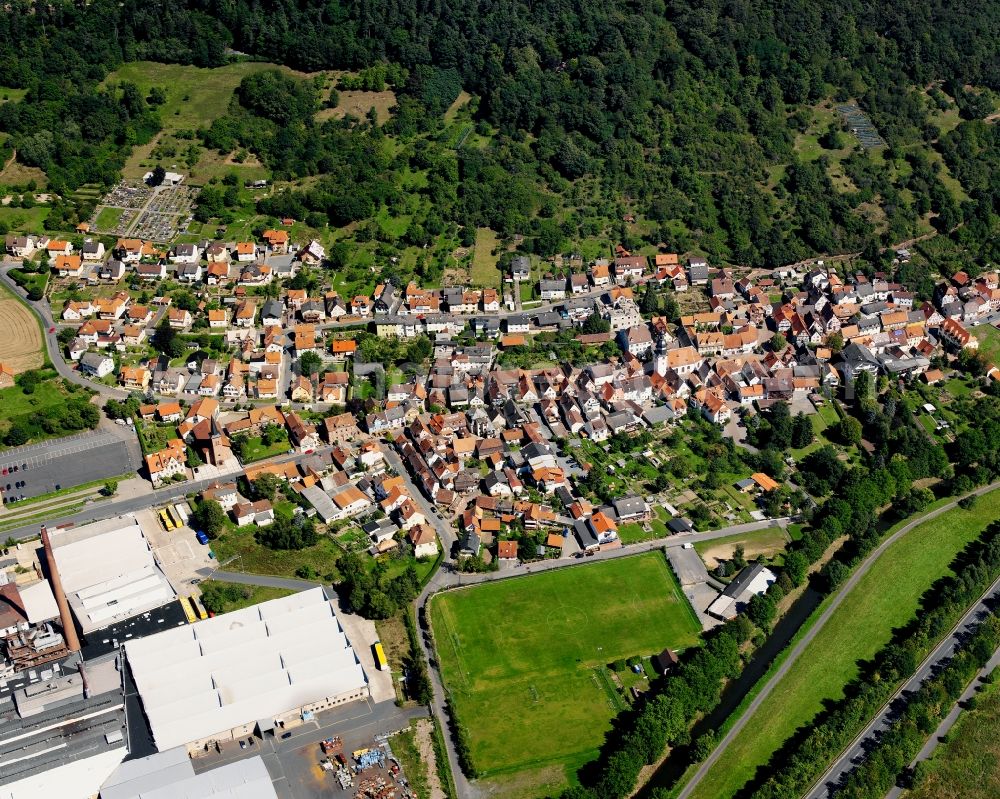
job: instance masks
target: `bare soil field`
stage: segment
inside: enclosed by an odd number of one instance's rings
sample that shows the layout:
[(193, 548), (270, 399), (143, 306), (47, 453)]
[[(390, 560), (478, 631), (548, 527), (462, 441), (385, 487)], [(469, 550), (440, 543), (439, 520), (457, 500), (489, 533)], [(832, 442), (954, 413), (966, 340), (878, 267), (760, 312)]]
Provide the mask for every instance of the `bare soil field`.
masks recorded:
[(44, 361), (41, 333), (37, 321), (31, 311), (5, 290), (0, 290), (0, 362), (11, 366), (18, 373), (42, 366)]

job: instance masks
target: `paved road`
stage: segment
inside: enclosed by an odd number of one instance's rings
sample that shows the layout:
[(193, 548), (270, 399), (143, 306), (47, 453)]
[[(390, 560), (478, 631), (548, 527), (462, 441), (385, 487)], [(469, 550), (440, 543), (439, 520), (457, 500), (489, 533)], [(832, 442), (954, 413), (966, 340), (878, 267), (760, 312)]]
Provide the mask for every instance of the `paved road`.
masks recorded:
[(244, 585), (253, 585), (291, 590), (297, 592), (314, 588), (321, 583), (297, 579), (251, 574), (230, 572), (222, 570), (205, 569), (198, 572), (204, 572), (205, 579), (211, 579), (219, 581)]
[[(200, 492), (213, 483), (236, 479), (238, 472), (199, 480), (172, 484), (154, 490), (152, 494), (146, 494), (109, 503), (100, 503), (76, 513), (44, 519), (44, 523), (50, 527), (68, 524), (79, 524), (143, 510), (152, 506), (182, 498), (187, 494)], [(40, 521), (10, 530), (6, 535), (10, 535), (19, 540), (29, 539), (38, 536)], [(256, 466), (288, 462), (297, 462), (312, 456), (303, 454), (281, 456), (254, 464)], [(316, 451), (320, 453), (328, 451), (329, 446)]]
[(398, 454), (391, 445), (385, 442), (380, 442), (381, 449), (385, 458), (396, 474), (402, 477), (408, 492), (421, 512), (435, 528), (443, 546), (446, 560), (450, 560), (452, 548), (457, 540), (456, 531), (436, 512), (437, 508), (428, 502), (421, 490), (413, 481), (411, 476)]
[(998, 579), (964, 615), (948, 635), (925, 658), (914, 673), (893, 695), (880, 711), (822, 776), (806, 795), (810, 799), (826, 799), (834, 794), (841, 783), (865, 758), (866, 754), (898, 717), (898, 713), (901, 708), (899, 701), (904, 694), (910, 694), (918, 689), (922, 683), (953, 657), (961, 642), (967, 639), (990, 613), (990, 608), (1000, 596), (1000, 579)]
[(27, 298), (27, 294), (10, 278), (8, 271), (21, 263), (6, 261), (0, 269), (0, 281), (17, 296), (21, 298), (39, 317), (44, 327), (44, 337), (50, 361), (60, 376), (72, 382), (89, 388), (95, 391), (105, 399), (113, 398), (120, 399), (127, 398), (129, 392), (91, 381), (81, 375), (66, 363), (57, 339), (58, 328), (53, 330), (56, 324), (47, 300), (32, 301)]
[[(715, 764), (782, 680), (807, 647), (823, 628), (848, 595), (886, 549), (917, 526), (954, 508), (960, 500), (956, 499), (908, 523), (883, 541), (876, 549), (871, 552), (843, 585), (815, 623), (792, 649), (787, 657), (748, 706), (705, 761), (697, 770), (678, 795), (678, 799), (690, 797), (707, 773)], [(978, 496), (1000, 487), (1000, 480), (971, 492)]]
[[(920, 762), (929, 759), (937, 747), (949, 733), (963, 712), (962, 707), (982, 688), (982, 680), (1000, 665), (1000, 648), (998, 648), (990, 659), (971, 682), (965, 690), (911, 763), (911, 768)], [(906, 792), (896, 784), (886, 795), (885, 799), (898, 799)]]

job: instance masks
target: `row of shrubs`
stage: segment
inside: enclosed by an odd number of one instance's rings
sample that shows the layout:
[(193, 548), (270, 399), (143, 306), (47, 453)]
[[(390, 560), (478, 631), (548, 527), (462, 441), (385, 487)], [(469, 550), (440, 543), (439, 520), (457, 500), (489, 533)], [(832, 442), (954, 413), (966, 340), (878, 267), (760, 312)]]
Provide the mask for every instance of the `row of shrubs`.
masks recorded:
[[(865, 760), (847, 779), (837, 796), (847, 799), (881, 799), (892, 787), (900, 773), (904, 773), (904, 781), (920, 788), (924, 770), (919, 764), (912, 776), (906, 773), (908, 765), (922, 748), (929, 734), (935, 729), (968, 684), (985, 664), (1000, 643), (1000, 619), (992, 616), (981, 625), (965, 647), (936, 675), (921, 685), (908, 702), (901, 718), (884, 733)], [(975, 707), (975, 697), (971, 697), (968, 704), (970, 709)], [(985, 679), (992, 681), (992, 672)]]

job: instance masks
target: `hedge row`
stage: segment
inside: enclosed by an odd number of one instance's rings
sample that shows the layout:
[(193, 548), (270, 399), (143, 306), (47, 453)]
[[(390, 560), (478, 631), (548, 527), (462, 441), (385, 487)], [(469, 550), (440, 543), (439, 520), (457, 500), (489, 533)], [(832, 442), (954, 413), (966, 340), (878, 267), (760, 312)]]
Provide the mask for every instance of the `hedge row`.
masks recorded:
[(837, 792), (837, 796), (846, 799), (881, 799), (894, 785), (899, 774), (904, 772), (963, 691), (1000, 645), (1000, 619), (992, 615), (980, 625), (972, 637), (938, 674), (923, 683), (908, 701), (902, 715), (879, 739), (862, 764), (851, 773)]

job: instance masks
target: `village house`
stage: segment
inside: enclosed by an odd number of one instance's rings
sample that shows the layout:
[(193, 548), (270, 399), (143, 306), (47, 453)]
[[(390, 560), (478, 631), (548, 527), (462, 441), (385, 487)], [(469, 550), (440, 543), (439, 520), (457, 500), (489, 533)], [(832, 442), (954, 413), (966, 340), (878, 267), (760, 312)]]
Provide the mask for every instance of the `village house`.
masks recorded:
[(187, 330), (191, 325), (193, 320), (190, 312), (186, 310), (178, 308), (170, 308), (167, 313), (168, 324), (171, 328), (179, 330)]
[(332, 360), (335, 362), (343, 362), (355, 356), (357, 348), (356, 342), (352, 339), (340, 340), (342, 339), (336, 339), (331, 342), (331, 348)]
[(96, 310), (89, 300), (81, 301), (74, 301), (70, 300), (66, 304), (60, 317), (65, 321), (78, 321), (93, 316)]
[(274, 522), (275, 517), (273, 507), (267, 499), (262, 499), (255, 502), (236, 502), (231, 508), (230, 512), (236, 525), (241, 527), (253, 524), (259, 527), (265, 527)]
[(83, 262), (81, 257), (77, 255), (60, 254), (55, 258), (54, 269), (59, 277), (80, 277), (83, 272)]
[(148, 369), (141, 367), (133, 367), (123, 366), (120, 371), (119, 380), (122, 386), (129, 390), (145, 391), (149, 384), (151, 379), (151, 374)]
[(88, 353), (82, 355), (79, 360), (80, 368), (81, 372), (90, 377), (100, 379), (114, 372), (114, 361), (111, 357), (98, 353)]
[(332, 445), (342, 444), (359, 436), (360, 432), (353, 414), (343, 413), (323, 419), (323, 425), (326, 441)]
[(29, 258), (35, 252), (36, 240), (33, 236), (29, 236), (7, 235), (5, 242), (7, 252), (17, 258)]
[(71, 256), (74, 250), (72, 243), (62, 240), (50, 239), (45, 246), (46, 253), (49, 259), (53, 260), (61, 256)]
[(147, 470), (154, 487), (158, 486), (178, 475), (186, 477), (186, 447), (182, 439), (171, 439), (163, 450), (147, 455), (145, 459)]
[(433, 528), (425, 524), (419, 524), (410, 528), (408, 532), (408, 537), (413, 548), (414, 557), (419, 559), (436, 557), (438, 551), (437, 538)]
[(287, 253), (289, 242), (289, 235), (287, 231), (283, 230), (278, 230), (270, 229), (263, 232), (262, 237), (266, 242), (271, 251), (277, 253)]
[(201, 258), (201, 250), (197, 244), (177, 244), (170, 255), (170, 262), (176, 264), (196, 264)]
[(182, 410), (180, 404), (175, 401), (162, 401), (156, 407), (155, 413), (158, 421), (166, 423), (172, 423), (179, 422), (182, 417)]
[(84, 261), (93, 262), (98, 262), (104, 259), (105, 251), (105, 247), (103, 242), (90, 239), (86, 239), (83, 243), (81, 249), (81, 253)]
[(256, 316), (256, 304), (252, 301), (248, 299), (239, 303), (237, 307), (234, 322), (237, 327), (246, 328), (252, 327)]
[(224, 308), (208, 310), (207, 317), (210, 329), (217, 330), (225, 330), (228, 326), (228, 313)]

